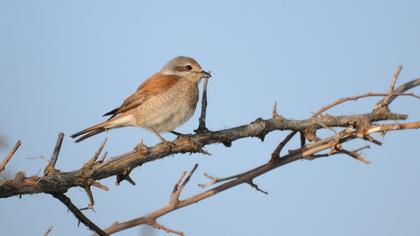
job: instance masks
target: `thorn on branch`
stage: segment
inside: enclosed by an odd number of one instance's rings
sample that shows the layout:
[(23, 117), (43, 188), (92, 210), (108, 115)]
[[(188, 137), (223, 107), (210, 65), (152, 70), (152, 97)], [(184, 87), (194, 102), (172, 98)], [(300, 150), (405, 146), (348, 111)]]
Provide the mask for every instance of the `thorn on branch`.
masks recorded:
[(14, 177), (15, 181), (17, 181), (18, 183), (22, 183), (26, 177), (26, 174), (22, 171), (17, 172), (15, 175), (15, 179)]
[(131, 169), (127, 167), (122, 173), (116, 175), (116, 186), (118, 186), (121, 182), (125, 180), (134, 186), (135, 185), (137, 184), (133, 181), (133, 179), (128, 175), (131, 173)]
[(226, 147), (231, 147), (232, 145), (232, 141), (228, 140), (227, 140), (223, 142), (223, 145)]
[(283, 117), (277, 113), (277, 102), (274, 102), (272, 110), (272, 118), (275, 119), (283, 119)]
[(94, 201), (93, 195), (91, 190), (90, 185), (89, 185), (85, 187), (85, 191), (88, 197), (89, 201), (88, 206), (79, 210), (83, 211), (82, 210), (92, 209), (93, 211)]
[(0, 172), (4, 171), (6, 166), (13, 156), (18, 149), (21, 145), (22, 144), (20, 140), (18, 140), (14, 146), (6, 157), (0, 165)]
[(263, 126), (262, 129), (261, 133), (260, 133), (254, 136), (258, 138), (263, 142), (267, 133), (268, 132), (264, 129), (266, 128), (265, 125), (264, 119), (260, 118), (258, 118), (253, 122), (250, 123), (252, 124), (256, 124), (260, 123)]
[(142, 138), (141, 141), (136, 145), (135, 149), (136, 153), (141, 155), (145, 155), (149, 153), (149, 151), (148, 147), (144, 144), (144, 140)]
[(84, 166), (85, 169), (91, 169), (96, 162), (96, 161), (103, 150), (103, 149), (107, 142), (107, 138), (106, 137), (98, 149), (92, 157), (92, 158), (85, 163)]
[(300, 147), (303, 148), (305, 146), (306, 142), (306, 140), (304, 132), (299, 132), (300, 134)]
[(103, 163), (107, 157), (108, 156), (108, 152), (105, 152), (98, 162), (96, 163)]
[(62, 144), (64, 137), (64, 133), (60, 132), (58, 135), (55, 147), (53, 153), (51, 157), (51, 161), (50, 162), (53, 167), (54, 167), (57, 161), (59, 153), (61, 149)]
[(254, 183), (252, 179), (248, 181), (247, 180), (247, 184), (248, 184), (259, 192), (263, 193), (264, 194), (268, 195), (268, 192), (265, 191), (259, 188), (259, 186)]
[(359, 152), (363, 150), (370, 149), (370, 146), (368, 145), (361, 147), (352, 151), (356, 152)]
[(105, 191), (109, 191), (109, 188), (106, 186), (102, 184), (98, 181), (94, 181), (92, 184), (92, 186), (96, 187)]
[(367, 134), (365, 135), (364, 135), (363, 139), (367, 141), (371, 142), (379, 146), (382, 145), (382, 142), (379, 141), (375, 139), (371, 136)]
[(46, 176), (54, 173), (57, 171), (55, 167), (56, 163), (58, 159), (59, 153), (61, 149), (62, 144), (64, 137), (64, 133), (60, 132), (57, 137), (56, 146), (55, 144), (54, 150), (52, 154), (51, 158), (44, 170), (44, 175)]
[(49, 226), (47, 230), (44, 234), (44, 236), (48, 236), (53, 229), (53, 228), (51, 225), (50, 228)]
[[(354, 158), (355, 159), (360, 161), (366, 164), (368, 164), (371, 162), (366, 158), (364, 157), (356, 151), (349, 151), (344, 149), (339, 153), (343, 153), (348, 155)], [(362, 148), (365, 149), (367, 148)]]
[(271, 161), (273, 161), (279, 158), (280, 158), (280, 153), (284, 147), (293, 137), (297, 132), (298, 131), (293, 131), (287, 135), (283, 141), (279, 143), (275, 150), (273, 152), (271, 156)]

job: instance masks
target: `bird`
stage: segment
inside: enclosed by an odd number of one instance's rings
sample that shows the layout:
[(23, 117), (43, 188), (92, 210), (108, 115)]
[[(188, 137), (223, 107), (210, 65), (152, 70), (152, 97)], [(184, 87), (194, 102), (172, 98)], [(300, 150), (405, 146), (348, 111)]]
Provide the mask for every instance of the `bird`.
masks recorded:
[(190, 57), (182, 56), (178, 56), (168, 61), (157, 73), (151, 76), (141, 84), (133, 94), (124, 100), (120, 106), (104, 114), (103, 116), (110, 116), (107, 120), (82, 130), (72, 135), (76, 143), (102, 132), (112, 129), (130, 126), (141, 127), (146, 129), (157, 135), (162, 142), (169, 143), (159, 133), (172, 131), (175, 134), (179, 134), (173, 130), (191, 118), (195, 111), (197, 105), (199, 94), (198, 83), (203, 79), (209, 79), (212, 75), (208, 72), (203, 70), (198, 62)]

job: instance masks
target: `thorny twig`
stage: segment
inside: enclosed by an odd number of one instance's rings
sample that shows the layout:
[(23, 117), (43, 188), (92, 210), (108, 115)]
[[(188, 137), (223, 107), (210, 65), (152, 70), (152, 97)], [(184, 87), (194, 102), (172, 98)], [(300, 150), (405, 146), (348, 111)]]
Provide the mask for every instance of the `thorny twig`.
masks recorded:
[(44, 236), (48, 236), (49, 234), (53, 229), (53, 228), (51, 225), (44, 234)]
[(18, 149), (21, 145), (21, 141), (19, 140), (18, 140), (15, 145), (11, 150), (4, 160), (2, 162), (0, 165), (0, 172), (4, 171), (6, 166), (13, 156)]
[(52, 196), (57, 199), (61, 201), (73, 214), (76, 218), (90, 229), (98, 234), (98, 235), (103, 236), (108, 236), (108, 234), (106, 233), (100, 228), (86, 217), (71, 201), (68, 197), (61, 193), (51, 193)]
[(56, 172), (55, 166), (58, 159), (64, 137), (64, 133), (60, 132), (59, 132), (55, 146), (50, 160), (44, 170), (44, 175), (46, 176), (52, 174)]
[(202, 97), (201, 110), (201, 114), (199, 120), (199, 125), (197, 129), (195, 131), (198, 133), (203, 133), (208, 132), (208, 130), (206, 126), (206, 119), (207, 101), (207, 91), (208, 79), (206, 78), (204, 79), (203, 80), (203, 90)]

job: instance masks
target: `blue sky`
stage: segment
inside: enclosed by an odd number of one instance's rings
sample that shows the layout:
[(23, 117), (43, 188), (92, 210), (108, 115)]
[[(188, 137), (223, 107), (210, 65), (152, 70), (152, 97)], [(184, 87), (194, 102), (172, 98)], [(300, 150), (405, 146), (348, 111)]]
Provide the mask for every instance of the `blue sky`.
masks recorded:
[[(41, 174), (46, 163), (42, 158), (28, 159), (35, 157), (50, 157), (59, 130), (66, 134), (57, 167), (64, 171), (79, 168), (95, 151), (105, 137), (110, 138), (106, 149), (113, 156), (131, 150), (142, 138), (148, 146), (159, 142), (155, 136), (139, 128), (129, 128), (112, 131), (78, 144), (69, 139), (69, 135), (101, 120), (101, 115), (117, 106), (146, 78), (158, 70), (172, 57), (182, 55), (195, 57), (205, 69), (212, 71), (213, 77), (209, 84), (208, 127), (216, 130), (249, 123), (259, 117), (270, 118), (273, 101), (277, 101), (279, 113), (288, 118), (304, 119), (322, 106), (340, 97), (354, 95), (370, 91), (385, 92), (396, 65), (404, 64), (399, 83), (420, 77), (420, 37), (418, 12), (420, 5), (418, 1), (155, 1), (24, 1), (0, 0), (0, 135), (6, 138), (9, 146), (0, 150), (0, 156), (4, 157), (16, 140), (21, 139), (24, 143), (8, 167), (11, 173), (23, 170), (29, 175)], [(363, 152), (373, 162), (367, 166), (342, 155), (316, 161), (300, 161), (276, 170), (254, 181), (270, 195), (264, 195), (246, 186), (241, 186), (204, 201), (161, 218), (159, 222), (190, 235), (416, 235), (420, 230), (420, 191), (418, 183), (420, 176), (420, 157), (416, 148), (419, 142), (419, 130), (387, 134), (384, 145)], [(94, 189), (96, 212), (87, 212), (88, 216), (101, 227), (143, 215), (167, 203), (171, 188), (182, 172), (199, 162), (199, 169), (183, 195), (188, 196), (201, 190), (197, 185), (206, 181), (202, 174), (206, 172), (220, 177), (234, 174), (265, 162), (285, 133), (277, 132), (269, 135), (263, 143), (256, 139), (239, 140), (229, 150), (220, 145), (207, 146), (213, 157), (198, 155), (178, 155), (148, 164), (134, 170), (132, 176), (138, 185), (133, 187), (127, 183), (115, 188), (113, 178), (102, 181), (111, 188), (109, 193)], [(42, 235), (50, 225), (55, 227), (51, 235), (86, 235), (90, 232), (83, 226), (77, 227), (77, 221), (60, 203), (46, 194), (0, 200), (0, 226), (4, 235)], [(400, 98), (390, 107), (397, 112), (409, 112), (411, 121), (418, 120), (420, 115), (419, 102), (411, 98)], [(367, 99), (360, 102), (347, 104), (332, 110), (330, 114), (353, 114), (370, 111), (376, 99)], [(68, 194), (79, 207), (87, 206), (87, 197), (81, 189), (71, 189)], [(193, 118), (177, 130), (187, 134), (197, 127), (197, 111)], [(118, 235), (135, 235), (143, 229), (137, 228), (123, 232)], [(167, 235), (163, 231), (155, 235)]]

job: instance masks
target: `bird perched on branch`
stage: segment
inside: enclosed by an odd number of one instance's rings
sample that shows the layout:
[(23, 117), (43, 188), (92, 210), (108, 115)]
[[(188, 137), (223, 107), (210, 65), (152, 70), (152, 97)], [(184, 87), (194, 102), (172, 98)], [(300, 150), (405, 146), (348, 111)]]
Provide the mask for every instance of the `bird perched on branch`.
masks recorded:
[(203, 77), (207, 79), (211, 77), (210, 73), (204, 71), (198, 63), (192, 58), (179, 56), (172, 59), (158, 72), (143, 82), (138, 88), (136, 92), (123, 101), (121, 106), (103, 115), (111, 117), (108, 120), (83, 130), (72, 135), (71, 138), (76, 138), (76, 143), (97, 134), (110, 129), (131, 126), (136, 126), (145, 128), (156, 134), (163, 142), (167, 142), (159, 133), (171, 131), (189, 119), (195, 111), (199, 95), (198, 88), (198, 84)]

